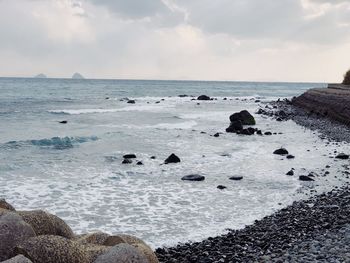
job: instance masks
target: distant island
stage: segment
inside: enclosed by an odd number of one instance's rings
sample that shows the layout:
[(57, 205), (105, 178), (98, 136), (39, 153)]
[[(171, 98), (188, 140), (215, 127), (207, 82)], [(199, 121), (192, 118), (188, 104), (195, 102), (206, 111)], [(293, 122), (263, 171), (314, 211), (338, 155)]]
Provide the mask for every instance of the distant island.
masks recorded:
[(72, 79), (84, 79), (84, 77), (79, 73), (75, 73), (72, 77)]
[(36, 78), (47, 78), (47, 76), (45, 74), (41, 73), (33, 77)]

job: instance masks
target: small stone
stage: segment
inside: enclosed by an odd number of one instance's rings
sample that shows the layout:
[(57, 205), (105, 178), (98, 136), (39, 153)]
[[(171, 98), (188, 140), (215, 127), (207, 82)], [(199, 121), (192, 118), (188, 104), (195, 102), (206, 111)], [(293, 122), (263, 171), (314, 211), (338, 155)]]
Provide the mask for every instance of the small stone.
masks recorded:
[(231, 180), (238, 181), (243, 179), (243, 176), (233, 176), (229, 178)]
[(192, 175), (188, 175), (181, 178), (181, 180), (190, 181), (204, 181), (205, 179), (205, 177), (201, 175), (195, 174), (190, 174)]
[(125, 159), (132, 159), (137, 158), (135, 154), (127, 154), (122, 157)]
[(222, 185), (218, 185), (217, 188), (217, 189), (222, 190), (226, 189), (227, 187)]
[(173, 153), (174, 154), (172, 154), (166, 159), (164, 163), (166, 164), (173, 163), (177, 163), (181, 162), (180, 158)]
[(287, 155), (288, 153), (288, 152), (285, 148), (281, 148), (276, 150), (272, 153), (274, 154), (279, 155)]
[(315, 180), (309, 177), (310, 176), (301, 175), (300, 177), (299, 175), (299, 180), (302, 181), (313, 181)]
[(124, 159), (122, 162), (122, 164), (131, 164), (132, 162), (132, 160), (128, 159)]

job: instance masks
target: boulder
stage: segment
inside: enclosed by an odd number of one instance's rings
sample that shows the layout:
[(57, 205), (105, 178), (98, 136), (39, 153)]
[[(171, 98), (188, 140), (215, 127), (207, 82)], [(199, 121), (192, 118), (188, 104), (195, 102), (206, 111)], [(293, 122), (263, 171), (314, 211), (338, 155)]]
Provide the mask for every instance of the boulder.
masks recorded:
[(235, 113), (230, 116), (230, 121), (232, 122), (237, 121), (241, 121), (242, 125), (255, 125), (256, 123), (256, 122), (254, 118), (247, 110), (243, 110), (243, 111)]
[(64, 237), (69, 239), (74, 237), (74, 234), (72, 230), (63, 220), (56, 216), (44, 211), (40, 210), (35, 210), (33, 211), (18, 211), (18, 213), (23, 219), (27, 224), (31, 225), (37, 235), (55, 235)]
[(164, 164), (165, 163), (166, 164), (173, 163), (177, 163), (181, 162), (180, 158), (173, 153), (165, 160)]
[(5, 261), (0, 262), (2, 263), (34, 263), (22, 255), (19, 255), (15, 257)]
[(132, 162), (132, 160), (128, 159), (124, 159), (122, 162), (122, 164), (131, 164)]
[(80, 244), (84, 245), (87, 244), (104, 245), (105, 241), (110, 237), (110, 235), (102, 232), (96, 232), (94, 233), (93, 233), (81, 235), (75, 238), (75, 241)]
[(136, 103), (135, 100), (128, 100), (127, 103), (130, 104), (135, 104)]
[(135, 164), (140, 166), (143, 165), (143, 162), (141, 161), (139, 161)]
[(228, 179), (238, 181), (243, 179), (243, 176), (233, 176)]
[(231, 122), (230, 126), (226, 129), (226, 132), (231, 133), (236, 133), (237, 131), (241, 131), (243, 128), (242, 122), (238, 120), (239, 121), (235, 121)]
[(11, 205), (8, 203), (7, 203), (5, 199), (0, 199), (0, 208), (12, 211), (15, 211), (15, 208)]
[(285, 158), (290, 159), (294, 159), (296, 157), (292, 155), (287, 155), (287, 157)]
[(342, 153), (338, 154), (335, 158), (345, 160), (349, 159), (349, 155)]
[(69, 122), (66, 120), (62, 120), (64, 121), (59, 121), (60, 124), (67, 124)]
[(210, 100), (212, 99), (208, 96), (206, 95), (202, 95), (198, 97), (197, 100)]
[(137, 158), (135, 154), (127, 154), (122, 157), (125, 159), (133, 159)]
[(222, 185), (218, 185), (217, 188), (217, 189), (222, 190), (226, 189), (227, 187)]
[(93, 262), (96, 263), (149, 263), (145, 255), (141, 253), (138, 249), (131, 245), (127, 244), (119, 244), (113, 247), (105, 253), (97, 257), (97, 259)]
[(220, 135), (220, 133), (217, 133), (212, 136), (216, 137), (219, 137)]
[(269, 136), (273, 135), (272, 134), (272, 132), (265, 132), (264, 135)]
[(285, 148), (281, 148), (276, 150), (272, 153), (274, 154), (279, 155), (288, 155), (289, 153)]
[(295, 175), (294, 174), (294, 172), (295, 171), (291, 170), (289, 172), (288, 171), (286, 175), (291, 176)]
[(313, 181), (315, 180), (309, 177), (310, 176), (301, 175), (300, 177), (299, 175), (299, 180), (302, 181)]
[(16, 247), (14, 251), (18, 254), (21, 254), (33, 261), (35, 263), (86, 263), (90, 262), (90, 258), (86, 253), (83, 246), (71, 240), (59, 236), (45, 235), (33, 237), (23, 242)]
[(253, 132), (252, 134), (251, 130), (247, 129), (244, 129), (242, 130), (236, 133), (239, 133), (237, 134), (248, 135), (252, 135), (255, 133)]
[(205, 179), (205, 177), (201, 175), (195, 174), (190, 174), (192, 175), (188, 175), (181, 178), (181, 180), (190, 181), (204, 181)]
[(16, 255), (14, 252), (15, 247), (21, 242), (35, 236), (35, 233), (32, 227), (23, 220), (20, 216), (13, 212), (4, 212), (0, 217), (0, 261), (6, 260), (11, 258), (11, 257)]

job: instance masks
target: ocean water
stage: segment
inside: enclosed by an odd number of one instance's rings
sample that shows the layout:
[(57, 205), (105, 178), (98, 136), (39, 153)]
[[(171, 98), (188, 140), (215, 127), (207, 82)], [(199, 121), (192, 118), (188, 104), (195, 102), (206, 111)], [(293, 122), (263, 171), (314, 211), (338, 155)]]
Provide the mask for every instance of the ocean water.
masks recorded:
[[(318, 178), (316, 183), (301, 183), (297, 177), (284, 175), (293, 167), (297, 174), (306, 174), (310, 171), (321, 173), (325, 165), (332, 164), (331, 175), (341, 169), (342, 163), (329, 158), (335, 149), (348, 150), (348, 145), (328, 145), (314, 133), (297, 125), (293, 121), (280, 122), (255, 114), (258, 129), (279, 133), (272, 136), (243, 136), (225, 133), (231, 113), (245, 109), (254, 113), (268, 101), (279, 98), (288, 98), (299, 95), (309, 88), (326, 86), (318, 83), (278, 83), (112, 80), (26, 79), (0, 78), (0, 197), (5, 198), (20, 210), (44, 209), (61, 217), (78, 233), (98, 230), (110, 233), (126, 233), (139, 236), (154, 247), (171, 245), (181, 242), (201, 240), (209, 236), (224, 233), (228, 228), (235, 229), (241, 228), (309, 194), (309, 189), (325, 191), (347, 179), (329, 176)], [(123, 154), (134, 153), (144, 165), (121, 164)], [(297, 158), (290, 160), (273, 155), (273, 151), (281, 146), (285, 147)], [(218, 99), (199, 103), (190, 97), (179, 98), (180, 93), (195, 96), (205, 94)], [(202, 182), (184, 182), (181, 177), (192, 173), (205, 175), (206, 180)], [(173, 152), (181, 158), (182, 163), (163, 165), (164, 161)], [(229, 176), (244, 176), (243, 181), (229, 181)], [(136, 99), (136, 104), (127, 104), (122, 98)], [(217, 185), (224, 185), (228, 188), (222, 191), (217, 189)], [(224, 132), (218, 138), (211, 136), (217, 132)], [(65, 120), (68, 124), (59, 124)]]

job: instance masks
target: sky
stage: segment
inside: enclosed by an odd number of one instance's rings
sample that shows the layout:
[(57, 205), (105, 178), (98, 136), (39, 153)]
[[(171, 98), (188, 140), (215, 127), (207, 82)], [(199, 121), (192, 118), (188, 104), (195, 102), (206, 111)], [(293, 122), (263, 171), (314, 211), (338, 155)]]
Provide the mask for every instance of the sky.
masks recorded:
[(88, 78), (213, 80), (321, 82), (340, 82), (345, 71), (350, 68), (350, 0), (78, 0), (0, 0), (0, 76), (29, 77), (42, 73), (50, 77), (71, 77), (76, 71)]

